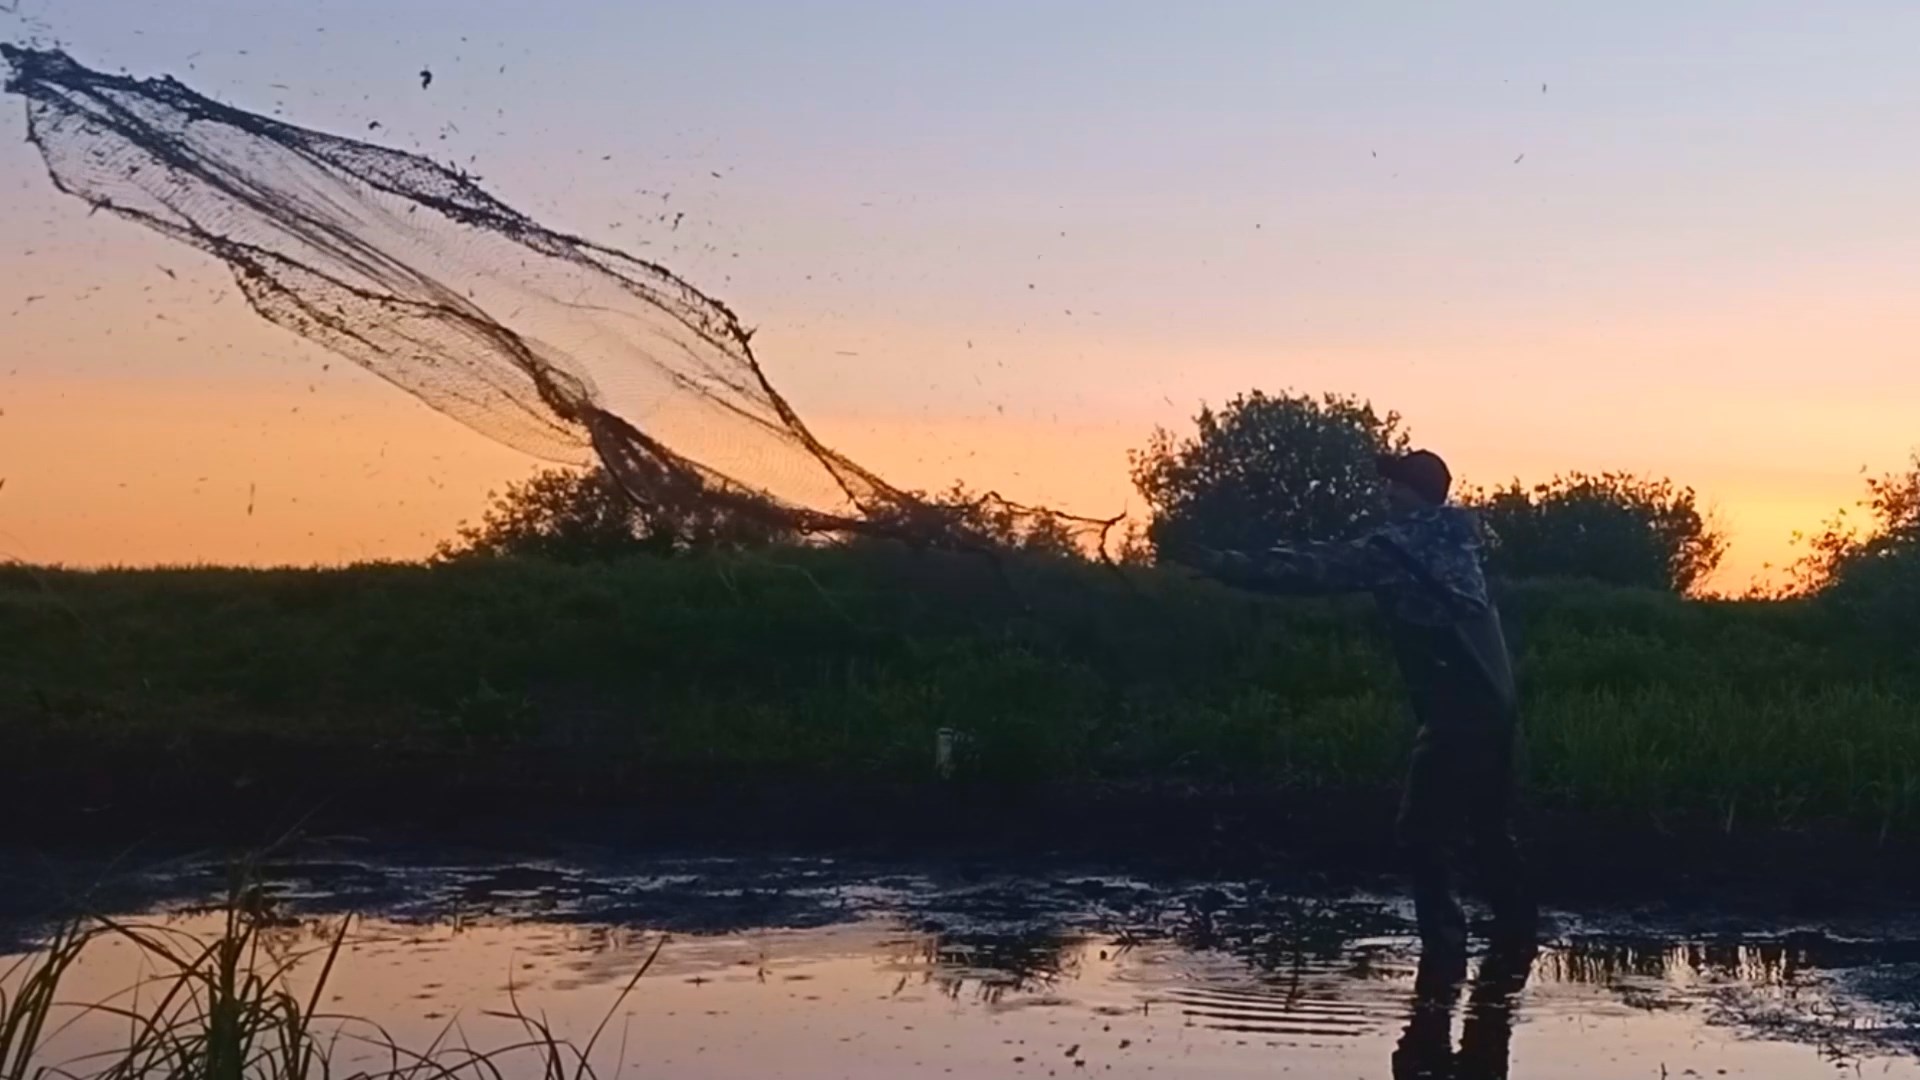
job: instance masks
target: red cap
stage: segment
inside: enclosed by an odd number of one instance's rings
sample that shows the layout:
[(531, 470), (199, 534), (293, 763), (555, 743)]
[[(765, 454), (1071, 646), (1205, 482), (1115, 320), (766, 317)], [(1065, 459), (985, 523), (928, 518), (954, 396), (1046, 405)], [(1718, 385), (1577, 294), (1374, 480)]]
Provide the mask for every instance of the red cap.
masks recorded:
[(1445, 463), (1438, 455), (1426, 450), (1417, 450), (1404, 454), (1383, 454), (1376, 457), (1377, 472), (1384, 479), (1404, 484), (1435, 505), (1446, 503), (1452, 480), (1450, 471)]

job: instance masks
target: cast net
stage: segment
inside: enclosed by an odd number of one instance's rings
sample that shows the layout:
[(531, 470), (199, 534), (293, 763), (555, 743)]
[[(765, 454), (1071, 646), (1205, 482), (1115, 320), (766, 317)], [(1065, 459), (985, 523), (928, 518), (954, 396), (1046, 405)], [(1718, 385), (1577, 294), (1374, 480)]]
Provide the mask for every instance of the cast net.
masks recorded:
[(1020, 505), (987, 494), (971, 505), (934, 502), (894, 486), (816, 438), (766, 377), (736, 314), (664, 266), (542, 225), (491, 196), (467, 174), (416, 155), (295, 126), (213, 101), (171, 78), (139, 79), (94, 71), (59, 51), (4, 46), (9, 89), (27, 100), (29, 133), (58, 189), (221, 259), (258, 314), (355, 362), (487, 436), (544, 459), (582, 465), (597, 459), (642, 507), (745, 519), (762, 527), (810, 535), (878, 534), (967, 546), (984, 540), (974, 523), (984, 520), (1071, 537), (1088, 551), (1100, 550), (1111, 523)]

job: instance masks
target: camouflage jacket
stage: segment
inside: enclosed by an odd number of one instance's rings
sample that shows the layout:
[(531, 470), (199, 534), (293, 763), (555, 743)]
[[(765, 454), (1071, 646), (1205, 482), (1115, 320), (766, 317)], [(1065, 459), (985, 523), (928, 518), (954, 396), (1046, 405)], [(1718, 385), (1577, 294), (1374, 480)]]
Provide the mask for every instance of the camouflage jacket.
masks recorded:
[(1489, 535), (1474, 513), (1460, 507), (1442, 506), (1401, 515), (1354, 540), (1283, 545), (1255, 555), (1227, 552), (1202, 553), (1196, 567), (1230, 584), (1261, 591), (1302, 594), (1372, 591), (1390, 617), (1418, 626), (1441, 627), (1484, 615), (1491, 608), (1482, 564)]

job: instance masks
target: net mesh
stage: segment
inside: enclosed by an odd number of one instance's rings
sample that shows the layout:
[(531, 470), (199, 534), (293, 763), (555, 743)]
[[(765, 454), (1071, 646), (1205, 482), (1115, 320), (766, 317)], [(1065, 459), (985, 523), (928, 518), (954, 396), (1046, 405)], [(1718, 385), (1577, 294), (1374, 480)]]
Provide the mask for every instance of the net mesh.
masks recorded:
[(491, 196), (468, 175), (417, 155), (307, 129), (215, 102), (171, 78), (139, 79), (91, 70), (60, 51), (0, 45), (11, 71), (5, 87), (27, 101), (29, 133), (58, 189), (220, 258), (258, 314), (351, 360), (487, 436), (547, 460), (583, 465), (597, 459), (642, 506), (707, 514), (719, 509), (775, 528), (809, 534), (880, 534), (966, 545), (985, 541), (973, 523), (985, 520), (1072, 536), (1089, 550), (1102, 551), (1111, 523), (1012, 503), (990, 494), (968, 504), (937, 503), (896, 487), (818, 440), (767, 379), (736, 314), (662, 265), (543, 226)]

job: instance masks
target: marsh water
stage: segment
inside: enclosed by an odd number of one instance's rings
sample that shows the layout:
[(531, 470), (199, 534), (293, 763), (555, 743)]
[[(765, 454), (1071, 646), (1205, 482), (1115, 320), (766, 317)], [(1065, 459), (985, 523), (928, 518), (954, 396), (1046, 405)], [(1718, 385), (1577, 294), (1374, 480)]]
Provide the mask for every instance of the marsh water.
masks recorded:
[[(327, 1012), (376, 1019), (397, 1042), (419, 1045), (453, 1036), (483, 1047), (520, 1036), (512, 1009), (544, 1016), (557, 1034), (583, 1041), (611, 1014), (593, 1056), (602, 1076), (725, 1077), (1303, 1076), (1502, 1075), (1533, 1077), (1920, 1077), (1920, 934), (1894, 920), (1792, 924), (1698, 912), (1559, 911), (1520, 980), (1490, 988), (1477, 956), (1457, 991), (1415, 1000), (1419, 953), (1405, 905), (1392, 894), (1058, 863), (912, 863), (806, 858), (625, 857), (606, 852), (539, 857), (426, 857), (343, 846), (259, 867), (280, 923), (266, 942), (307, 978), (343, 915), (355, 915), (325, 992)], [(222, 917), (202, 907), (226, 888), (225, 864), (191, 858), (143, 868), (88, 869), (103, 885), (82, 899), (70, 892), (76, 871), (11, 858), (11, 896), (5, 952), (30, 952), (51, 880), (76, 904), (184, 934), (215, 935)], [(110, 937), (93, 945), (62, 990), (69, 1001), (111, 1000), (150, 974), (151, 958)], [(112, 1023), (92, 1019), (60, 1032), (47, 1053), (74, 1057), (116, 1036)], [(358, 1043), (342, 1042), (334, 1073), (350, 1073)], [(620, 993), (657, 948), (657, 958), (627, 997)]]

